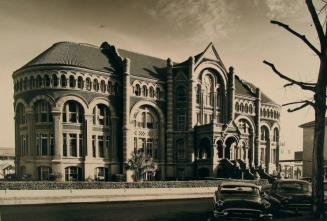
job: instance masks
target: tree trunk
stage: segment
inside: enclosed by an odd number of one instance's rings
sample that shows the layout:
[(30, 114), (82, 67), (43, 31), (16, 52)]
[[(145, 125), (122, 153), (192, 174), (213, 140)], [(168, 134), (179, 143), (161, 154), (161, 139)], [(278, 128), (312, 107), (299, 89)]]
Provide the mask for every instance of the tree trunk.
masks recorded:
[(316, 106), (315, 107), (315, 118), (314, 141), (313, 149), (312, 168), (312, 184), (313, 190), (312, 194), (313, 200), (313, 213), (315, 218), (324, 219), (324, 187), (323, 183), (324, 177), (324, 150), (325, 128), (326, 100), (326, 82), (327, 74), (326, 63), (325, 58), (322, 58), (319, 73), (318, 81), (314, 98)]

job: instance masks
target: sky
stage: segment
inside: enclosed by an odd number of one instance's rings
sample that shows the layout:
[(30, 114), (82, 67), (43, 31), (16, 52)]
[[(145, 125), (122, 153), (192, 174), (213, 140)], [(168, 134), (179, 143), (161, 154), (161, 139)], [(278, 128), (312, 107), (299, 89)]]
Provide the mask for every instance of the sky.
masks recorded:
[[(233, 66), (237, 75), (261, 88), (263, 92), (279, 104), (312, 98), (312, 94), (305, 93), (296, 87), (284, 88), (285, 83), (261, 62), (267, 60), (274, 63), (279, 70), (292, 78), (303, 81), (316, 82), (319, 63), (317, 56), (300, 40), (278, 26), (270, 24), (270, 20), (274, 19), (288, 24), (299, 32), (304, 34), (313, 44), (318, 46), (318, 39), (304, 0), (121, 0), (0, 0), (0, 143), (0, 147), (14, 147), (14, 129), (13, 88), (12, 73), (55, 43), (61, 41), (68, 41), (93, 44), (99, 46), (104, 40), (117, 47), (165, 59), (169, 57), (176, 62), (182, 61), (204, 50), (212, 41), (226, 67)], [(285, 147), (297, 150), (302, 150), (302, 130), (299, 125), (314, 119), (313, 109), (309, 107), (294, 113), (288, 113), (286, 108), (282, 108), (281, 119), (281, 139), (285, 141)], [(320, 8), (319, 1), (315, 0), (316, 8)]]

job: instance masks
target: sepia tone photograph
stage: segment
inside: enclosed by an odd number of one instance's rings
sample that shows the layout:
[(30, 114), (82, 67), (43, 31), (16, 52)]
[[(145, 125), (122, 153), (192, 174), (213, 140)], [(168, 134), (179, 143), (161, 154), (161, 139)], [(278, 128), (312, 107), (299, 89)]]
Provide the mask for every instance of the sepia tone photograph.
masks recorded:
[(270, 220), (283, 221), (326, 220), (327, 198), (326, 100), (327, 70), (327, 0), (82, 0), (0, 0), (0, 221), (165, 221)]

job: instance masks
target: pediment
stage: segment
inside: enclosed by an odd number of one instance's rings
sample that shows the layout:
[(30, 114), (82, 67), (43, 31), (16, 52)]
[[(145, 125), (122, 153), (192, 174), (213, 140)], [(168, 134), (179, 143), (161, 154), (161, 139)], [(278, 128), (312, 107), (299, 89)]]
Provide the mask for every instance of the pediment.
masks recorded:
[(219, 62), (217, 63), (222, 64), (222, 61), (216, 49), (212, 43), (210, 43), (204, 51), (200, 54), (196, 56), (196, 64), (198, 64), (204, 61), (209, 60)]
[(225, 127), (224, 133), (237, 133), (239, 136), (241, 133), (238, 127), (238, 126), (234, 120), (232, 121), (231, 121), (228, 123), (226, 129)]

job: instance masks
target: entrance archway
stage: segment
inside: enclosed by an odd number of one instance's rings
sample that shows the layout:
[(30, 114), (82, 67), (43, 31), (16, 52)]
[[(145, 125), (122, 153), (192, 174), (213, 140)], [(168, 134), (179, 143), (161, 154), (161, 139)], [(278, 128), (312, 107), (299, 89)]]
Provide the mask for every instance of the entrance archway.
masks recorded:
[(225, 158), (232, 160), (234, 157), (234, 153), (235, 149), (237, 146), (237, 141), (235, 137), (228, 137), (225, 141), (226, 148), (225, 149)]

